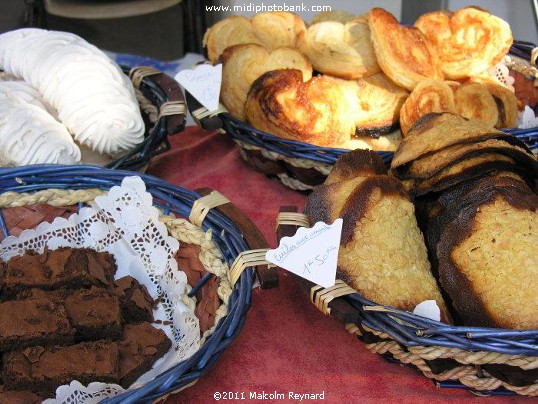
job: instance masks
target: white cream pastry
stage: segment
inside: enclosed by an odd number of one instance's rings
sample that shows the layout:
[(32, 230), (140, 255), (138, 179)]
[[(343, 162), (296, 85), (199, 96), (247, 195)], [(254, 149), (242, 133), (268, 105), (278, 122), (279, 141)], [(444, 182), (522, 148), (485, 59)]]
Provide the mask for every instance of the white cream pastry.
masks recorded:
[(32, 28), (25, 28), (0, 34), (0, 68), (22, 79), (36, 88), (47, 102), (57, 111), (59, 120), (65, 125), (77, 141), (100, 153), (112, 154), (131, 149), (143, 141), (145, 128), (132, 83), (116, 63), (100, 50), (76, 35), (70, 33)]
[(81, 152), (65, 126), (54, 118), (51, 108), (44, 103), (39, 92), (23, 81), (0, 81), (0, 160), (3, 165), (23, 165), (48, 163), (61, 164), (77, 164), (81, 158)]

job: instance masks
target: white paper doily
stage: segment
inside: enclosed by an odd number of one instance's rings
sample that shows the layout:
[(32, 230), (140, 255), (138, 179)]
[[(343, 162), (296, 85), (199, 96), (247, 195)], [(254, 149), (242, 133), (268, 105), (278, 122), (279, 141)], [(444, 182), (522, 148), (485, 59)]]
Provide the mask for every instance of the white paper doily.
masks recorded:
[[(152, 196), (146, 191), (144, 182), (137, 176), (124, 178), (121, 186), (115, 186), (105, 195), (97, 197), (90, 207), (84, 207), (67, 219), (57, 218), (51, 223), (42, 223), (34, 230), (25, 230), (17, 237), (8, 237), (0, 245), (0, 257), (3, 261), (31, 250), (41, 253), (45, 248), (54, 249), (61, 247), (92, 248), (98, 251), (107, 251), (115, 257), (118, 268), (115, 278), (131, 275), (147, 288), (150, 295), (155, 299), (160, 298), (160, 302), (154, 313), (155, 320), (161, 320), (159, 324), (153, 325), (164, 330), (173, 343), (169, 352), (162, 358), (157, 361), (151, 370), (141, 376), (131, 387), (139, 387), (159, 374), (189, 357), (199, 349), (200, 337), (198, 320), (193, 311), (182, 302), (187, 288), (186, 274), (180, 270), (174, 257), (179, 247), (179, 243), (175, 238), (168, 236), (166, 226), (158, 220), (160, 212), (152, 205)], [(60, 386), (57, 390), (55, 399), (45, 400), (46, 404), (59, 403), (67, 403), (72, 404), (97, 402), (108, 396), (113, 396), (125, 390), (118, 385), (95, 382), (85, 387), (75, 380), (69, 385)]]

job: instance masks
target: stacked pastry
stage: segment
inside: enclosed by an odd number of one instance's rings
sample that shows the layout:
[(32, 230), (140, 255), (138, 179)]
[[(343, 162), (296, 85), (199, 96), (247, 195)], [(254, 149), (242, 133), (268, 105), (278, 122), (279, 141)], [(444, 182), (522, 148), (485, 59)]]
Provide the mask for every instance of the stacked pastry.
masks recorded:
[(535, 257), (538, 243), (538, 197), (533, 190), (538, 176), (538, 163), (536, 158), (523, 143), (513, 136), (492, 128), (480, 122), (449, 113), (438, 113), (424, 116), (412, 127), (395, 154), (392, 166), (392, 174), (402, 180), (408, 190), (415, 195), (419, 222), (425, 234), (431, 262), (442, 287), (448, 294), (458, 320), (467, 325), (524, 329), (538, 329), (536, 290), (538, 277), (538, 262)]
[[(129, 150), (143, 141), (145, 127), (132, 84), (116, 63), (94, 46), (74, 34), (36, 29), (21, 29), (0, 34), (0, 68), (17, 80), (21, 80), (36, 90), (29, 91), (34, 100), (19, 97), (17, 103), (9, 103), (11, 90), (18, 85), (2, 84), (0, 118), (1, 142), (19, 143), (33, 151), (31, 157), (23, 156), (12, 147), (0, 149), (1, 158), (11, 164), (46, 163), (59, 163), (72, 164), (80, 159), (79, 145), (84, 145), (99, 153), (112, 155)], [(26, 127), (15, 127), (7, 125), (15, 114), (25, 120), (18, 123)], [(38, 144), (32, 144), (34, 139), (40, 139)], [(48, 147), (41, 147), (41, 143), (49, 143)], [(39, 103), (40, 113), (34, 108)], [(59, 144), (61, 152), (54, 146)]]
[[(484, 10), (473, 7), (467, 7), (455, 12), (442, 11), (423, 15), (413, 27), (400, 25), (396, 18), (384, 9), (374, 8), (367, 15), (357, 16), (335, 12), (318, 15), (309, 27), (297, 16), (288, 12), (260, 13), (250, 19), (236, 16), (227, 18), (209, 29), (204, 38), (210, 60), (223, 62), (224, 75), (221, 96), (223, 103), (234, 117), (247, 122), (256, 128), (280, 136), (321, 146), (383, 150), (395, 150), (400, 140), (399, 122), (404, 133), (421, 116), (429, 112), (454, 112), (499, 128), (515, 126), (518, 112), (517, 99), (507, 87), (485, 74), (507, 53), (512, 42), (511, 30), (507, 23)], [(260, 48), (269, 54), (284, 46), (287, 59), (275, 64), (268, 63)], [(257, 44), (232, 51), (225, 51), (237, 44)], [(287, 69), (297, 69), (303, 72), (291, 72)], [(311, 66), (316, 73), (312, 78)]]
[(307, 200), (306, 211), (312, 224), (320, 220), (330, 224), (337, 218), (343, 218), (343, 226), (338, 261), (338, 271), (352, 287), (364, 297), (372, 301), (404, 310), (412, 311), (416, 305), (426, 300), (435, 300), (441, 311), (441, 318), (445, 321), (449, 321), (450, 317), (435, 279), (431, 272), (423, 236), (416, 222), (414, 206), (399, 181), (387, 175), (387, 170), (379, 156), (374, 151), (356, 150), (344, 155), (338, 159), (324, 184), (315, 188)]

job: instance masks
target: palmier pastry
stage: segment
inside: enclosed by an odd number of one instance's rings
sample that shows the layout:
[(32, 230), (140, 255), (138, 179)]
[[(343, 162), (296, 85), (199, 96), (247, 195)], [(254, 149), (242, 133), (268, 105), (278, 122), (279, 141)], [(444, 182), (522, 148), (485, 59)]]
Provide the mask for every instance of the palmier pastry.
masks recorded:
[(315, 70), (325, 74), (347, 79), (356, 79), (374, 74), (380, 71), (370, 37), (371, 36), (367, 18), (356, 18), (344, 23), (333, 21), (320, 22), (312, 25), (298, 37), (298, 47), (309, 57)]
[(454, 95), (451, 87), (445, 81), (431, 79), (427, 79), (420, 82), (405, 101), (400, 111), (400, 125), (402, 132), (405, 136), (411, 126), (422, 116), (428, 113), (435, 112), (455, 112), (455, 108)]
[(311, 25), (322, 22), (329, 21), (335, 21), (344, 24), (357, 17), (353, 14), (342, 10), (331, 10), (329, 11), (323, 11), (315, 14), (311, 21)]
[(204, 45), (207, 49), (208, 59), (215, 64), (226, 47), (238, 44), (255, 43), (263, 45), (268, 49), (272, 49), (285, 46), (295, 47), (297, 39), (297, 35), (306, 29), (304, 22), (300, 17), (295, 14), (287, 12), (266, 12), (256, 14), (251, 20), (243, 16), (230, 16), (218, 22), (206, 31), (203, 40)]
[(254, 81), (248, 94), (245, 110), (246, 120), (255, 128), (281, 137), (309, 143), (320, 146), (333, 147), (341, 147), (349, 141), (350, 137), (355, 131), (354, 118), (351, 113), (356, 97), (356, 86), (352, 86), (346, 81), (323, 75), (316, 76), (304, 83), (301, 71), (294, 69), (268, 71)]
[(381, 134), (390, 132), (398, 122), (400, 114), (400, 110), (408, 95), (407, 91), (390, 80), (381, 72), (377, 74), (363, 78), (357, 81), (357, 104), (354, 113), (356, 129), (358, 134)]
[(308, 81), (312, 76), (312, 67), (308, 59), (297, 50), (287, 47), (278, 48), (270, 51), (261, 45), (255, 44), (240, 44), (226, 48), (219, 60), (223, 63), (222, 82), (220, 97), (222, 103), (232, 115), (240, 120), (244, 120), (244, 110), (248, 92), (253, 82), (265, 72), (278, 69), (293, 68), (301, 70), (304, 81)]
[(381, 158), (374, 152), (356, 149), (337, 160), (333, 169), (337, 172), (329, 178), (329, 182), (315, 188), (307, 200), (305, 209), (312, 224), (320, 220), (330, 224), (337, 218), (343, 218), (343, 225), (340, 249), (338, 256), (338, 271), (349, 284), (362, 296), (377, 303), (394, 307), (398, 309), (412, 311), (416, 305), (426, 300), (435, 300), (440, 308), (442, 320), (448, 321), (449, 317), (441, 293), (431, 272), (423, 237), (417, 225), (413, 204), (397, 180), (386, 175)]
[(514, 92), (497, 80), (488, 76), (475, 76), (468, 81), (473, 82), (477, 82), (483, 84), (488, 90), (495, 100), (497, 106), (498, 118), (495, 127), (499, 129), (504, 128), (510, 128), (517, 127), (518, 115), (518, 100)]
[(455, 106), (455, 112), (463, 117), (478, 120), (490, 127), (494, 127), (497, 123), (499, 114), (495, 100), (486, 86), (477, 82), (468, 82), (459, 86), (454, 92)]
[(466, 7), (455, 12), (447, 11), (436, 11), (422, 15), (414, 25), (432, 42), (439, 56), (442, 70), (446, 77), (452, 79), (464, 79), (484, 72), (502, 60), (503, 56), (507, 54), (513, 41), (511, 30), (509, 24), (485, 10), (474, 7)]
[(397, 84), (411, 91), (421, 81), (427, 78), (443, 79), (438, 57), (432, 45), (422, 32), (413, 27), (402, 26), (392, 14), (382, 8), (373, 8), (369, 14), (369, 24), (371, 31), (371, 36), (378, 62), (385, 74)]

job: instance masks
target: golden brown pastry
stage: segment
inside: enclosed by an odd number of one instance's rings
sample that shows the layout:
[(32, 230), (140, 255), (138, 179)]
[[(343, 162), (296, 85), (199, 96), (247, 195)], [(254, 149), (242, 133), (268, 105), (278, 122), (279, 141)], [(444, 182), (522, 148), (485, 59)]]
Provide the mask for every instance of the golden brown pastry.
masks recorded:
[(248, 94), (245, 110), (246, 120), (255, 128), (281, 137), (309, 143), (320, 146), (335, 147), (344, 145), (355, 131), (354, 119), (350, 112), (352, 110), (356, 87), (351, 86), (348, 82), (328, 76), (320, 75), (315, 77), (304, 83), (302, 73), (294, 68), (285, 70), (276, 70), (265, 73), (254, 82)]
[(510, 128), (517, 127), (518, 115), (518, 100), (514, 92), (497, 80), (489, 76), (475, 76), (468, 81), (473, 82), (477, 82), (483, 84), (488, 90), (493, 97), (497, 105), (498, 117), (495, 127), (499, 129), (504, 128)]
[(413, 27), (402, 26), (392, 14), (382, 8), (373, 8), (369, 14), (369, 23), (371, 31), (371, 36), (378, 62), (385, 74), (397, 84), (411, 91), (421, 81), (427, 78), (443, 79), (438, 57), (432, 45), (422, 32)]
[[(397, 85), (381, 72), (364, 78), (357, 81), (358, 91), (357, 95), (358, 97), (357, 107), (354, 112), (356, 129), (358, 134), (368, 134), (370, 133), (381, 134), (389, 132), (398, 122), (401, 108), (408, 96), (408, 92), (403, 88)], [(380, 150), (389, 150), (387, 149), (377, 149)]]
[(416, 87), (405, 101), (400, 111), (400, 126), (404, 136), (408, 132), (410, 127), (421, 117), (426, 114), (432, 112), (455, 112), (455, 108), (454, 95), (451, 87), (445, 81), (431, 79), (427, 79), (418, 83)]
[(479, 120), (489, 127), (494, 127), (498, 120), (498, 115), (497, 105), (492, 95), (486, 86), (477, 82), (468, 82), (459, 86), (454, 92), (455, 108), (456, 113), (466, 118)]
[(265, 12), (256, 14), (251, 20), (243, 16), (230, 16), (218, 22), (206, 31), (203, 40), (204, 45), (207, 49), (208, 59), (215, 64), (226, 47), (237, 44), (254, 43), (264, 45), (267, 49), (272, 49), (285, 46), (295, 47), (298, 34), (306, 29), (304, 22), (300, 17), (295, 14), (287, 12)]
[(244, 110), (248, 92), (253, 82), (265, 72), (278, 69), (293, 68), (301, 70), (304, 82), (312, 78), (312, 67), (308, 59), (297, 50), (287, 47), (278, 48), (271, 51), (258, 44), (241, 44), (231, 46), (225, 49), (219, 60), (223, 63), (221, 92), (220, 99), (222, 103), (233, 116), (244, 121)]
[(464, 79), (484, 72), (502, 60), (503, 56), (507, 53), (513, 41), (511, 30), (509, 24), (485, 10), (474, 7), (466, 7), (455, 12), (447, 11), (437, 11), (425, 14), (416, 21), (415, 25), (433, 44), (439, 56), (442, 71), (447, 78), (454, 79)]
[(325, 11), (317, 13), (313, 18), (310, 25), (314, 24), (327, 21), (335, 21), (344, 24), (357, 17), (353, 14), (345, 11), (339, 10), (332, 10), (330, 11)]
[(330, 21), (320, 22), (312, 25), (298, 37), (298, 47), (309, 57), (315, 70), (325, 74), (347, 79), (356, 79), (374, 74), (380, 71), (370, 37), (370, 30), (367, 18), (356, 18), (345, 23)]
[(337, 218), (343, 218), (342, 238), (338, 258), (338, 270), (349, 284), (362, 296), (377, 303), (394, 307), (398, 309), (412, 311), (416, 305), (426, 300), (435, 300), (440, 308), (442, 319), (447, 322), (449, 318), (441, 293), (431, 272), (423, 237), (417, 225), (413, 204), (397, 180), (388, 176), (379, 168), (384, 165), (376, 153), (362, 150), (356, 150), (343, 156), (337, 161), (333, 170), (337, 171), (327, 184), (316, 187), (308, 198), (305, 209), (312, 223), (322, 220), (330, 224)]

